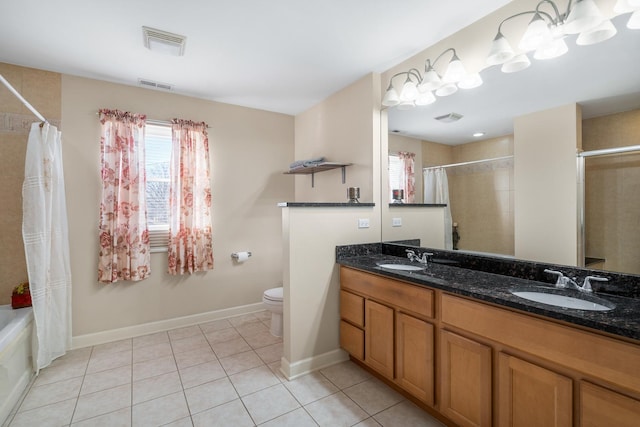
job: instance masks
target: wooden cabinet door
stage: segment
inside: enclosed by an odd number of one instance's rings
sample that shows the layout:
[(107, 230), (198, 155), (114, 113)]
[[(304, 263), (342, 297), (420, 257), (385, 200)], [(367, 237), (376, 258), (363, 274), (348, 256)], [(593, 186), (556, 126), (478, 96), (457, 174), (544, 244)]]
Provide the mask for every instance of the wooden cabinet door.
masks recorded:
[(365, 306), (365, 363), (389, 379), (394, 379), (394, 309), (366, 299)]
[(434, 402), (434, 326), (424, 321), (402, 313), (396, 313), (396, 380), (400, 386), (419, 399), (432, 406)]
[(573, 400), (572, 395), (572, 380), (566, 377), (536, 365), (500, 352), (498, 363), (498, 425), (502, 427), (570, 427), (572, 423)]
[(631, 398), (587, 382), (580, 382), (580, 427), (598, 427), (605, 426), (628, 427), (637, 427), (640, 423), (640, 401)]
[(440, 342), (440, 381), (441, 393), (440, 411), (454, 422), (461, 426), (491, 426), (491, 411), (492, 399), (491, 374), (492, 370), (491, 361), (491, 348), (487, 346), (448, 331), (442, 331)]

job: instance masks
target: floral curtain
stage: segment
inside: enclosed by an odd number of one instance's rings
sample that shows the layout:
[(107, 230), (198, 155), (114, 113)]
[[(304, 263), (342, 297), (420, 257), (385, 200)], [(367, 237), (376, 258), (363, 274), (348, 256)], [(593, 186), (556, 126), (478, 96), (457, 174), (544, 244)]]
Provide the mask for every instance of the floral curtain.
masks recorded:
[(103, 184), (100, 208), (99, 233), (100, 249), (99, 253), (98, 280), (103, 283), (112, 283), (121, 280), (139, 281), (150, 276), (150, 255), (149, 238), (146, 218), (144, 133), (146, 116), (117, 110), (100, 109), (99, 113), (101, 128), (101, 171)]
[(172, 124), (173, 145), (170, 170), (171, 180), (170, 189), (170, 237), (168, 249), (168, 272), (173, 275), (205, 271), (213, 269), (213, 264), (211, 209), (211, 196), (209, 162), (209, 149), (206, 122), (197, 123), (187, 120), (173, 119)]
[(404, 197), (403, 201), (406, 203), (414, 203), (415, 199), (415, 173), (414, 169), (415, 159), (415, 153), (405, 152), (398, 152), (399, 156), (402, 163), (402, 181), (404, 192)]

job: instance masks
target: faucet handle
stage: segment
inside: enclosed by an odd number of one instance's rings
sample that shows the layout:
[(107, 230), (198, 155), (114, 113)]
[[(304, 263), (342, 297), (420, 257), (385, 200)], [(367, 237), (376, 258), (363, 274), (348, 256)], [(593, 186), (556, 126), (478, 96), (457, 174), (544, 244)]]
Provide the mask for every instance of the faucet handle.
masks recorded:
[(608, 279), (603, 277), (597, 276), (587, 276), (584, 280), (583, 287), (582, 285), (582, 290), (586, 292), (592, 292), (593, 290), (591, 285), (591, 281), (606, 282), (608, 282)]
[(549, 269), (545, 269), (544, 272), (546, 273), (555, 275), (557, 277), (555, 285), (556, 283), (556, 285), (560, 284), (563, 284), (563, 280), (564, 275), (562, 272), (554, 270)]

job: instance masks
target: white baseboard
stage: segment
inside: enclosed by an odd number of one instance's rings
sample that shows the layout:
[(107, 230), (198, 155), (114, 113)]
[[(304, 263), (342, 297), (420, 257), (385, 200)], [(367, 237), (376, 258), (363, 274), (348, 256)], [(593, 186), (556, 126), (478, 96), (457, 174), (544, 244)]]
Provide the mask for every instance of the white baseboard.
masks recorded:
[(256, 303), (247, 305), (235, 307), (203, 313), (176, 318), (142, 324), (116, 329), (76, 336), (72, 337), (72, 349), (76, 349), (139, 336), (202, 323), (222, 319), (239, 315), (253, 313), (265, 310), (263, 303)]
[(296, 378), (314, 371), (345, 361), (349, 359), (348, 353), (341, 349), (337, 349), (332, 351), (291, 363), (284, 357), (281, 358), (281, 371), (288, 380), (292, 380)]

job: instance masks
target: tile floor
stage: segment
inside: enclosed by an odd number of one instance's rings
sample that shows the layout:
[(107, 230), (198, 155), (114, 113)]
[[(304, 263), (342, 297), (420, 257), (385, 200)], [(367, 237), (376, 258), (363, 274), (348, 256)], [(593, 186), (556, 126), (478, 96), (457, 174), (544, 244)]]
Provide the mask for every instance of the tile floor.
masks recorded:
[(388, 387), (350, 361), (335, 365), (288, 382), (278, 371), (282, 354), (282, 340), (269, 334), (270, 312), (260, 312), (71, 351), (41, 372), (14, 414), (5, 423), (5, 427), (77, 426), (108, 427), (131, 426), (218, 426), (231, 427), (254, 426), (357, 426), (362, 427), (385, 426), (441, 426), (441, 424)]

